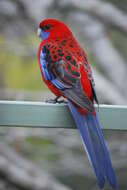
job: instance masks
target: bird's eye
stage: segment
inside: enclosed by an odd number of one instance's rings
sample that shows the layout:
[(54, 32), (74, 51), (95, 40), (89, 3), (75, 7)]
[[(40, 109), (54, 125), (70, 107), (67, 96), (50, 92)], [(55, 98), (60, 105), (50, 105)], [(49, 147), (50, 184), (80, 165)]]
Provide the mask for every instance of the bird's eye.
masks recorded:
[(45, 25), (45, 27), (44, 25), (42, 29), (45, 30), (49, 30), (51, 27), (51, 25)]

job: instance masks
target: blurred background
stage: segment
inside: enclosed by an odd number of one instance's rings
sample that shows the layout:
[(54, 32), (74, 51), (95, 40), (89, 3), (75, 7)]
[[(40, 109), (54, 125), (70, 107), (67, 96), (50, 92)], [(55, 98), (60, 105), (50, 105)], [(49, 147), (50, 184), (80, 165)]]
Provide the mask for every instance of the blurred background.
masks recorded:
[[(38, 0), (34, 1), (30, 0), (0, 0), (0, 100), (17, 100), (42, 101), (52, 96), (43, 83), (41, 77), (37, 61), (37, 51), (40, 41), (36, 35), (36, 31), (40, 21), (45, 18), (52, 17), (59, 19), (67, 23), (87, 52), (89, 61), (92, 67), (96, 85), (96, 89), (100, 103), (127, 105), (127, 84), (126, 80), (127, 76), (127, 0), (112, 0), (108, 1), (104, 0), (48, 0), (44, 1)], [(86, 189), (93, 190), (97, 189), (96, 181), (86, 155), (81, 144), (80, 137), (76, 130), (51, 129), (1, 128), (0, 129), (0, 190), (82, 190)], [(127, 190), (127, 132), (113, 131), (109, 131), (103, 131), (110, 151), (118, 180), (120, 190)], [(104, 188), (109, 190), (109, 187)]]

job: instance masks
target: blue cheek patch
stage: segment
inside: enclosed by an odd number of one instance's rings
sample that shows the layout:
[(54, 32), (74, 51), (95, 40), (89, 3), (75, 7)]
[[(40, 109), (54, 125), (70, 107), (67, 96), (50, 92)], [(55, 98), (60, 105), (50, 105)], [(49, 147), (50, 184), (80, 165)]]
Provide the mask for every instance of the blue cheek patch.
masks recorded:
[(47, 32), (41, 31), (41, 32), (40, 36), (42, 40), (44, 40), (48, 38), (49, 36), (49, 32)]

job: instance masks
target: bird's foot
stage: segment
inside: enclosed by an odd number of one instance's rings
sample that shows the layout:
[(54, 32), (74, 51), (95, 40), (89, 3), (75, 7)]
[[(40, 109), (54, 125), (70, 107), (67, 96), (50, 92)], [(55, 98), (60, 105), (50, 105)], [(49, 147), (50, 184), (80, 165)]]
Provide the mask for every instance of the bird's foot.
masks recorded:
[(59, 97), (54, 98), (56, 99), (49, 99), (44, 102), (49, 103), (55, 104), (57, 103), (61, 104), (62, 103), (66, 103), (68, 102), (63, 99), (64, 100), (59, 100), (58, 101)]
[(56, 104), (57, 102), (56, 98), (54, 99), (48, 99), (44, 102), (49, 103)]
[(67, 104), (67, 101), (63, 99), (64, 100), (59, 100), (56, 102), (60, 104), (63, 103)]

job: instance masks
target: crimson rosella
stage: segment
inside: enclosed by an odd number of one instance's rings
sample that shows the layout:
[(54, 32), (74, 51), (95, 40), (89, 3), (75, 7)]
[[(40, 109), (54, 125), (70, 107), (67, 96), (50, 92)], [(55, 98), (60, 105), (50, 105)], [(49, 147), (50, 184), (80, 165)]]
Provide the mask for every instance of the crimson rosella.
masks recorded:
[(95, 90), (91, 69), (88, 63), (87, 55), (77, 41), (69, 28), (62, 22), (58, 20), (54, 19), (46, 19), (41, 21), (38, 29), (38, 34), (42, 41), (39, 48), (38, 53), (38, 59), (43, 80), (50, 90), (57, 96), (56, 100), (62, 96), (67, 99), (68, 105), (75, 122), (80, 133), (83, 143), (85, 149), (96, 176), (98, 185), (100, 189), (104, 189), (105, 181), (107, 180), (113, 189), (117, 189), (117, 184), (115, 174), (112, 165), (109, 153), (107, 148), (105, 142), (93, 103), (95, 100), (98, 104), (98, 101)]

